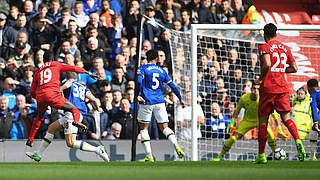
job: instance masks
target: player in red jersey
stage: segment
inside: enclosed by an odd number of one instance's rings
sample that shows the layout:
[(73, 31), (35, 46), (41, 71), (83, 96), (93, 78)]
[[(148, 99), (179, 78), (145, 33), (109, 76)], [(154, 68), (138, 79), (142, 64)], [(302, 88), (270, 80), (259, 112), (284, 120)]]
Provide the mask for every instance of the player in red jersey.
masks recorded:
[(263, 164), (267, 163), (265, 156), (265, 146), (267, 139), (267, 127), (269, 114), (271, 114), (275, 108), (281, 116), (284, 123), (294, 138), (296, 143), (299, 161), (303, 161), (305, 158), (305, 153), (303, 145), (299, 137), (295, 122), (290, 117), (291, 108), (289, 98), (289, 88), (285, 77), (285, 73), (295, 73), (298, 69), (289, 47), (276, 40), (276, 34), (277, 28), (274, 24), (270, 23), (264, 26), (264, 38), (266, 43), (259, 46), (259, 53), (261, 65), (261, 74), (259, 79), (257, 79), (257, 83), (260, 83), (260, 98), (258, 110), (259, 122), (258, 143), (259, 141), (259, 153), (254, 162), (258, 164)]
[(91, 78), (96, 78), (97, 76), (85, 70), (85, 69), (74, 66), (63, 64), (59, 62), (53, 61), (53, 54), (49, 51), (44, 52), (44, 65), (37, 69), (34, 76), (30, 90), (31, 96), (37, 100), (37, 109), (38, 113), (36, 119), (33, 123), (26, 145), (32, 147), (33, 143), (34, 137), (41, 123), (44, 119), (44, 116), (48, 106), (50, 106), (56, 109), (60, 109), (68, 111), (72, 113), (74, 120), (73, 125), (77, 127), (82, 131), (86, 131), (87, 127), (79, 122), (80, 116), (80, 111), (69, 101), (61, 95), (60, 90), (60, 72), (66, 72), (87, 73)]

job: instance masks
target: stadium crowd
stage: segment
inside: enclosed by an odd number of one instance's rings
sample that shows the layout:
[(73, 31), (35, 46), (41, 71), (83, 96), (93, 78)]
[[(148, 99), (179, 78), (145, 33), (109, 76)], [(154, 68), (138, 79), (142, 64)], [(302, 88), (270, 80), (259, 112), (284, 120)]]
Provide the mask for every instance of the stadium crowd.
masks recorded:
[[(251, 0), (193, 0), (189, 1), (175, 0), (84, 0), (80, 1), (72, 0), (39, 0), (35, 1), (27, 0), (9, 0), (1, 1), (0, 14), (0, 119), (0, 138), (15, 139), (26, 139), (36, 114), (36, 104), (30, 93), (30, 87), (35, 69), (40, 67), (43, 63), (44, 50), (49, 50), (55, 53), (55, 60), (68, 64), (81, 67), (100, 76), (97, 80), (92, 79), (86, 74), (78, 74), (77, 79), (89, 87), (94, 96), (100, 99), (101, 105), (100, 111), (94, 111), (90, 103), (87, 104), (90, 111), (89, 115), (84, 117), (84, 121), (89, 127), (88, 133), (80, 134), (79, 138), (88, 139), (132, 139), (133, 104), (135, 83), (134, 78), (139, 22), (144, 14), (157, 23), (148, 20), (144, 23), (142, 37), (141, 65), (146, 63), (145, 54), (150, 49), (158, 49), (158, 65), (168, 71), (184, 93), (188, 92), (191, 85), (190, 76), (173, 72), (172, 63), (179, 69), (183, 69), (185, 64), (183, 60), (183, 49), (178, 49), (173, 63), (172, 55), (168, 41), (170, 37), (170, 30), (186, 32), (190, 30), (192, 24), (217, 24), (221, 23), (240, 24), (260, 24), (262, 18), (254, 6)], [(199, 85), (199, 102), (204, 113), (200, 114), (199, 124), (211, 129), (202, 129), (202, 137), (217, 137), (222, 138), (235, 106), (242, 94), (250, 91), (252, 82), (260, 73), (257, 50), (257, 44), (212, 38), (199, 55), (198, 81)], [(49, 124), (62, 116), (62, 112), (52, 109), (48, 109), (45, 120), (38, 131), (36, 138), (43, 138)], [(174, 103), (178, 102), (173, 92), (168, 91), (165, 95), (168, 101), (167, 108), (170, 121), (169, 126), (174, 130)], [(149, 134), (154, 139), (165, 138), (158, 131), (156, 123), (150, 123)], [(243, 36), (248, 37), (251, 41), (262, 36), (257, 32), (243, 32)], [(224, 36), (235, 37), (238, 32), (228, 30)], [(57, 133), (55, 138), (64, 138), (62, 133)], [(61, 74), (61, 81), (66, 78), (66, 74)], [(189, 124), (180, 119), (177, 123)]]

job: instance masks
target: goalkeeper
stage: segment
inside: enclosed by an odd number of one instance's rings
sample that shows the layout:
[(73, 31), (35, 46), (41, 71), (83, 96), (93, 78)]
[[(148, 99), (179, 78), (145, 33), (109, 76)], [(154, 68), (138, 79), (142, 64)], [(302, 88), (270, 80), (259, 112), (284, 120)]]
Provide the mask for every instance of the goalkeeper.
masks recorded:
[[(251, 93), (244, 94), (240, 99), (239, 103), (237, 104), (236, 109), (232, 117), (233, 117), (231, 122), (227, 129), (228, 133), (232, 127), (233, 127), (235, 122), (235, 118), (238, 117), (241, 108), (244, 108), (245, 110), (244, 118), (236, 128), (233, 134), (225, 143), (220, 153), (217, 157), (212, 160), (215, 161), (221, 161), (224, 155), (229, 151), (235, 141), (241, 138), (250, 130), (254, 128), (258, 128), (259, 124), (258, 117), (259, 92), (259, 90), (260, 84), (253, 84), (251, 89)], [(270, 127), (267, 129), (268, 135), (268, 143), (274, 153), (275, 148), (276, 149), (277, 149), (275, 136)], [(283, 132), (281, 128), (281, 125), (279, 125), (278, 121), (279, 117), (278, 116), (275, 112), (271, 114), (275, 120), (280, 136), (285, 141), (287, 137)]]

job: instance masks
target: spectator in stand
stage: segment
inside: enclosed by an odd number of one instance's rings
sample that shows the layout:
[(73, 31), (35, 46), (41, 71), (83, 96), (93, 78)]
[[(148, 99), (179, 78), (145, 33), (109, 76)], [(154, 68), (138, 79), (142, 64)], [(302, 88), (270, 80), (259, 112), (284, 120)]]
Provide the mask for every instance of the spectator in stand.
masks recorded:
[[(83, 28), (82, 29), (82, 34), (85, 34), (88, 27), (91, 26), (95, 27), (97, 29), (98, 35), (96, 36), (99, 36), (102, 40), (106, 41), (106, 35), (105, 37), (106, 31), (106, 30), (105, 26), (102, 25), (99, 20), (99, 16), (98, 13), (91, 13), (89, 16), (89, 21), (85, 27)], [(87, 32), (89, 32), (88, 30)]]
[(191, 2), (190, 3), (186, 5), (186, 9), (190, 12), (191, 22), (195, 24), (210, 24), (214, 23), (214, 21), (210, 11), (209, 8), (205, 7), (200, 1), (201, 0), (191, 0)]
[(237, 22), (237, 24), (241, 24), (242, 22), (242, 20), (246, 13), (245, 12), (244, 5), (243, 7), (242, 0), (234, 0), (232, 1), (234, 9), (234, 14), (236, 18)]
[[(170, 36), (170, 32), (168, 30), (164, 30), (161, 34), (161, 38), (160, 38), (158, 43), (154, 46), (156, 46), (155, 49), (162, 49), (165, 53), (166, 51), (166, 54), (167, 62), (171, 63), (171, 50), (169, 42)], [(170, 67), (169, 71), (170, 73), (172, 72), (171, 68), (171, 64), (167, 64), (168, 67)]]
[[(244, 0), (243, 3), (244, 8), (246, 13), (242, 20), (242, 24), (261, 24), (263, 20), (262, 16), (260, 14), (256, 9), (256, 8), (253, 4), (252, 0)], [(243, 36), (247, 36), (249, 35), (251, 31), (243, 31)]]
[(81, 56), (84, 63), (84, 68), (88, 70), (91, 68), (92, 68), (92, 64), (93, 60), (97, 57), (99, 57), (103, 60), (105, 68), (108, 65), (106, 57), (106, 55), (103, 49), (99, 48), (98, 47), (98, 41), (96, 38), (92, 37), (91, 36), (88, 40), (88, 48), (82, 52)]
[(83, 6), (83, 11), (88, 15), (89, 15), (96, 12), (101, 10), (101, 0), (82, 0)]
[(81, 40), (80, 44), (80, 48), (79, 46), (81, 52), (88, 48), (88, 39), (91, 38), (96, 38), (98, 41), (98, 48), (107, 53), (104, 54), (109, 54), (111, 51), (111, 47), (109, 43), (107, 41), (106, 36), (99, 34), (98, 29), (96, 27), (92, 26), (87, 26), (85, 30), (85, 38)]
[(54, 23), (59, 22), (57, 21), (61, 18), (60, 7), (60, 0), (51, 0), (50, 4), (50, 8), (48, 14), (49, 18), (53, 21), (51, 22)]
[(132, 109), (133, 111), (134, 107), (134, 89), (130, 88), (127, 88), (125, 94), (125, 98), (127, 98), (129, 100), (130, 104), (130, 109)]
[(244, 72), (248, 73), (247, 74), (247, 78), (250, 80), (255, 80), (255, 77), (260, 74), (260, 67), (258, 59), (258, 55), (254, 53), (250, 53), (252, 54), (249, 54), (249, 59), (248, 64), (245, 69), (244, 67)]
[(190, 14), (188, 10), (184, 9), (182, 10), (181, 11), (182, 28), (182, 31), (189, 31), (191, 28)]
[(15, 43), (19, 32), (23, 32), (28, 33), (27, 29), (25, 28), (27, 20), (26, 21), (26, 16), (22, 13), (20, 13), (17, 17), (17, 22), (14, 26), (8, 27), (6, 31), (3, 33), (2, 38), (2, 48), (5, 52), (9, 50), (9, 48), (10, 44), (14, 44)]
[(74, 5), (73, 9), (71, 13), (72, 16), (71, 19), (75, 20), (76, 24), (80, 27), (78, 28), (84, 28), (87, 24), (89, 21), (89, 16), (84, 12), (83, 3), (80, 1), (76, 1)]
[(63, 37), (65, 37), (65, 35), (63, 34), (68, 28), (68, 24), (71, 17), (71, 10), (69, 8), (65, 7), (63, 9), (62, 7), (61, 13), (61, 17), (57, 22), (53, 24), (55, 28), (56, 34), (57, 32), (58, 39), (57, 43), (61, 43), (62, 40), (63, 42)]
[(0, 96), (0, 126), (1, 130), (0, 133), (0, 138), (3, 139), (9, 139), (9, 135), (11, 130), (13, 119), (14, 121), (14, 115), (12, 111), (8, 108), (9, 101), (8, 97), (4, 96)]
[(14, 114), (14, 119), (12, 123), (12, 127), (10, 133), (10, 139), (16, 140), (19, 139), (25, 139), (27, 138), (32, 125), (32, 123), (36, 116), (36, 106), (31, 107), (31, 104), (26, 104), (26, 98), (24, 95), (20, 94), (17, 97), (16, 102), (16, 106), (11, 110)]
[(156, 9), (157, 10), (156, 17), (162, 20), (163, 21), (165, 21), (166, 11), (168, 9), (172, 9), (173, 17), (175, 19), (181, 19), (181, 14), (180, 10), (181, 8), (181, 4), (178, 3), (173, 0), (164, 0), (157, 2)]
[(111, 120), (107, 113), (103, 112), (95, 111), (91, 112), (89, 112), (87, 118), (86, 116), (88, 123), (88, 127), (87, 138), (90, 139), (95, 139), (95, 140), (99, 139), (103, 139), (108, 133), (109, 130), (110, 132)]
[(3, 49), (2, 47), (3, 45), (3, 37), (2, 39), (4, 32), (5, 34), (6, 29), (7, 29), (6, 25), (6, 21), (7, 17), (4, 13), (0, 12), (0, 38), (1, 36), (0, 41), (0, 45), (1, 49), (0, 49), (2, 53)]
[(137, 0), (132, 0), (130, 4), (128, 13), (126, 19), (125, 17), (126, 21), (124, 22), (125, 28), (126, 26), (127, 38), (130, 39), (134, 37), (138, 37), (137, 30), (139, 27), (140, 26), (138, 22), (142, 17), (140, 13), (140, 8), (139, 1)]
[(177, 19), (173, 21), (173, 28), (172, 26), (173, 30), (180, 31), (182, 30), (182, 24), (180, 20)]
[(120, 90), (121, 94), (125, 94), (125, 91), (127, 80), (125, 77), (125, 75), (123, 69), (120, 67), (116, 67), (114, 71), (114, 76), (112, 77), (111, 84), (112, 90)]
[[(99, 78), (100, 76), (100, 81), (99, 79), (96, 83), (90, 85), (90, 89), (93, 94), (101, 100), (102, 100), (104, 93), (108, 91), (111, 91), (111, 85), (109, 81), (102, 79), (101, 78), (102, 77), (100, 73), (98, 73)], [(103, 70), (102, 72), (104, 72)]]
[[(55, 60), (60, 61), (58, 62), (63, 62), (63, 61), (66, 57), (66, 55), (70, 53), (72, 55), (74, 55), (70, 52), (71, 44), (70, 46), (70, 41), (66, 39), (66, 40), (63, 41), (62, 40), (61, 45), (56, 52), (55, 56)], [(81, 58), (80, 53), (80, 51), (77, 51), (73, 57), (76, 58)]]
[[(79, 36), (77, 34), (73, 33), (72, 33), (68, 39), (70, 43), (70, 52), (74, 55), (78, 53), (78, 52), (80, 53), (80, 57), (81, 57), (81, 53), (79, 47), (78, 49), (78, 45), (77, 45), (79, 41)], [(70, 26), (70, 21), (69, 24)]]
[[(183, 139), (191, 140), (192, 136), (191, 129), (191, 102), (192, 96), (191, 98), (191, 93), (190, 91), (186, 93), (186, 105), (183, 109), (181, 105), (178, 106), (177, 113), (177, 117), (176, 117), (178, 125), (180, 125), (181, 129), (180, 131)], [(197, 126), (196, 138), (200, 138), (202, 137), (200, 129), (200, 126), (204, 124), (205, 122), (205, 117), (202, 108), (199, 104), (196, 104), (195, 108), (196, 108)]]
[(216, 66), (211, 65), (209, 71), (209, 79), (208, 79), (210, 83), (210, 87), (211, 91), (210, 91), (211, 93), (216, 92), (216, 87), (215, 83), (218, 77), (218, 73), (217, 68)]
[(113, 103), (113, 109), (115, 109), (111, 111), (115, 112), (120, 109), (120, 102), (122, 98), (122, 94), (120, 90), (112, 90), (112, 94), (113, 100), (112, 105)]
[(233, 76), (230, 80), (230, 89), (233, 93), (234, 94), (235, 94), (237, 98), (236, 102), (238, 102), (238, 101), (243, 94), (242, 91), (244, 83), (246, 79), (247, 78), (244, 78), (242, 71), (240, 66), (237, 66), (235, 69)]
[(218, 75), (221, 76), (225, 83), (226, 82), (227, 82), (226, 87), (227, 89), (229, 86), (230, 78), (233, 73), (233, 72), (230, 68), (230, 64), (228, 59), (227, 58), (223, 58), (221, 64), (221, 70)]
[(17, 63), (17, 67), (21, 66), (23, 62), (23, 58), (26, 53), (27, 55), (26, 49), (26, 45), (25, 43), (16, 41), (15, 46), (15, 51), (10, 56), (8, 60), (8, 62), (11, 61), (15, 61)]
[(230, 65), (229, 68), (231, 72), (231, 74), (233, 74), (233, 70), (234, 72), (236, 66), (242, 65), (246, 65), (241, 63), (243, 62), (240, 62), (238, 54), (238, 51), (234, 48), (230, 49), (228, 52), (228, 56)]
[(206, 77), (208, 77), (209, 73), (209, 66), (208, 57), (205, 55), (200, 55), (198, 62), (198, 66), (202, 68), (204, 74), (202, 74)]
[(13, 109), (13, 108), (16, 104), (16, 98), (17, 94), (14, 91), (14, 89), (19, 82), (15, 80), (11, 77), (7, 77), (6, 79), (5, 77), (3, 88), (1, 88), (1, 95), (7, 97), (8, 99), (8, 107), (9, 109)]
[(158, 50), (158, 54), (157, 63), (158, 66), (163, 67), (167, 66), (166, 58), (165, 54), (163, 50)]
[(26, 0), (25, 2), (24, 0), (23, 7), (23, 11), (25, 14), (27, 18), (27, 22), (29, 22), (30, 19), (35, 15), (36, 11), (34, 10), (34, 6), (32, 1), (30, 0)]
[(15, 6), (11, 6), (10, 9), (9, 14), (7, 18), (7, 23), (5, 24), (9, 27), (11, 27), (16, 25), (17, 17), (18, 19), (19, 9)]
[(134, 70), (133, 72), (134, 67), (130, 66), (127, 63), (126, 65), (126, 60), (124, 56), (120, 55), (117, 55), (113, 66), (111, 70), (113, 75), (115, 73), (115, 69), (120, 67), (121, 68), (123, 69), (125, 77), (128, 80), (133, 80), (134, 78)]
[(52, 20), (48, 14), (48, 7), (46, 3), (42, 3), (39, 5), (38, 12), (38, 13), (31, 17), (28, 21), (27, 26), (28, 32), (32, 33), (31, 32), (37, 29), (36, 19), (39, 18), (37, 17), (48, 19), (52, 24), (53, 18)]
[(37, 29), (36, 29), (30, 33), (30, 44), (32, 47), (33, 52), (40, 50), (38, 49), (51, 50), (53, 49), (54, 42), (55, 44), (56, 33), (52, 25), (46, 23), (50, 23), (47, 19), (39, 17), (36, 18)]
[(102, 103), (101, 108), (102, 108), (104, 112), (108, 113), (109, 116), (112, 120), (112, 114), (113, 114), (112, 110), (116, 109), (115, 108), (112, 102), (113, 102), (113, 98), (112, 93), (111, 91), (107, 91), (103, 93), (102, 99)]
[(141, 54), (145, 55), (147, 51), (151, 50), (152, 49), (152, 45), (150, 41), (148, 40), (144, 40), (142, 44), (142, 49)]
[(215, 23), (220, 24), (226, 24), (228, 22), (228, 18), (233, 15), (233, 11), (230, 6), (229, 1), (230, 0), (222, 0), (221, 2), (221, 6), (218, 8), (216, 10), (214, 18), (215, 18)]
[(121, 48), (121, 52), (120, 54), (125, 57), (125, 64), (127, 68), (132, 69), (133, 69), (135, 65), (135, 61), (134, 60), (132, 55), (131, 57), (130, 47), (128, 46), (124, 46)]
[(30, 44), (26, 41), (28, 40), (27, 33), (22, 31), (21, 31), (17, 33), (16, 41), (14, 42), (9, 44), (8, 49), (4, 52), (3, 53), (3, 57), (7, 59), (15, 54), (16, 54), (16, 46), (19, 44), (24, 44), (25, 48), (24, 53), (31, 53), (33, 52), (31, 48), (32, 48)]
[(172, 9), (166, 9), (165, 12), (164, 18), (163, 22), (165, 27), (169, 29), (172, 29), (173, 28), (174, 14)]
[(211, 116), (206, 121), (206, 136), (204, 137), (211, 138), (228, 138), (226, 132), (226, 130), (231, 120), (226, 116), (222, 114), (221, 110), (218, 104), (216, 103), (212, 103), (211, 108)]
[[(145, 14), (152, 20), (147, 20), (144, 25), (144, 29), (143, 34), (144, 32), (144, 38), (150, 41), (153, 45), (154, 47), (154, 43), (158, 42), (161, 33), (161, 29), (158, 24), (164, 25), (163, 24), (161, 20), (162, 19), (155, 18), (155, 11), (153, 6), (147, 6)], [(156, 23), (152, 22), (155, 21)]]
[(25, 95), (26, 98), (28, 103), (30, 103), (32, 102), (32, 98), (30, 92), (31, 85), (33, 78), (34, 73), (35, 71), (33, 66), (32, 65), (29, 65), (25, 66), (21, 66), (23, 70), (23, 75), (24, 75), (22, 79), (18, 79), (20, 80), (20, 82), (17, 89), (16, 90), (17, 92), (22, 94)]
[(135, 83), (132, 79), (131, 81), (128, 81), (126, 88), (127, 89), (135, 89)]
[(19, 74), (18, 69), (19, 67), (16, 60), (12, 59), (11, 59), (7, 61), (6, 68), (4, 68), (5, 74), (8, 76), (6, 77), (11, 77), (15, 80), (17, 80), (19, 78)]
[(119, 54), (119, 52), (116, 52), (117, 48), (119, 47), (118, 45), (120, 41), (121, 37), (122, 39), (123, 29), (122, 20), (120, 14), (116, 14), (113, 16), (112, 23), (113, 26), (107, 29), (107, 36), (109, 44), (111, 44), (112, 54), (113, 55), (112, 58), (116, 56), (116, 54)]
[[(120, 109), (113, 117), (113, 122), (117, 122), (121, 124), (122, 126), (121, 134), (120, 135), (120, 139), (132, 139), (133, 130), (132, 121), (134, 121), (133, 117), (133, 113), (131, 109), (130, 108), (130, 104), (128, 99), (124, 98), (122, 98), (120, 102)], [(136, 136), (138, 135), (138, 127), (136, 130), (137, 133)]]
[(215, 49), (210, 47), (204, 50), (204, 54), (207, 56), (208, 60), (208, 64), (209, 66), (213, 65), (217, 67), (217, 71), (220, 72), (220, 64), (218, 62), (218, 58), (215, 50), (213, 50)]
[(19, 74), (18, 76), (18, 80), (20, 81), (25, 78), (26, 74), (23, 72), (26, 70), (22, 69), (28, 66), (30, 66), (34, 68), (34, 64), (33, 55), (31, 53), (27, 53), (23, 56), (23, 60), (22, 65), (19, 66), (18, 70), (17, 70)]
[(111, 140), (119, 139), (120, 137), (121, 132), (122, 128), (122, 125), (120, 123), (116, 122), (115, 122), (113, 123), (112, 124), (110, 130), (110, 131), (104, 139)]
[(44, 63), (43, 58), (44, 54), (44, 50), (40, 49), (37, 51), (36, 50), (35, 57), (35, 61), (34, 59), (35, 65), (36, 69), (37, 68), (41, 67)]
[(96, 57), (95, 59), (94, 57), (92, 64), (93, 62), (92, 68), (88, 71), (91, 72), (94, 74), (100, 75), (99, 76), (99, 78), (95, 80), (91, 78), (89, 77), (91, 76), (87, 76), (87, 79), (86, 84), (89, 86), (94, 83), (95, 83), (100, 80), (106, 80), (110, 82), (112, 80), (112, 76), (111, 72), (105, 69), (104, 66), (104, 62), (102, 58), (98, 57)]
[(116, 15), (115, 14), (115, 13), (111, 8), (110, 10), (110, 5), (109, 0), (103, 0), (102, 3), (102, 10), (100, 12), (100, 23), (101, 21), (103, 25), (107, 28), (114, 26), (112, 24), (112, 16)]

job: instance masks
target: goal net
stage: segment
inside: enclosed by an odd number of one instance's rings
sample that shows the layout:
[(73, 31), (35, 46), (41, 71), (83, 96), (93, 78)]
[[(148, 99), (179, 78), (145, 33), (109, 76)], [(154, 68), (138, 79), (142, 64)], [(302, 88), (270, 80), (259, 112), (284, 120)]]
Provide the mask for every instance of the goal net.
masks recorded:
[[(226, 133), (226, 129), (231, 120), (231, 116), (241, 96), (246, 93), (250, 92), (251, 82), (255, 80), (260, 74), (260, 67), (258, 53), (258, 45), (264, 42), (261, 32), (264, 26), (236, 25), (218, 25), (192, 25), (192, 32), (184, 32), (170, 31), (171, 35), (170, 40), (173, 63), (173, 78), (181, 92), (183, 97), (187, 104), (185, 110), (178, 106), (175, 109), (175, 115), (176, 133), (178, 140), (186, 154), (185, 160), (210, 160), (219, 154), (225, 141), (230, 137), (230, 133)], [(300, 25), (278, 25), (278, 34), (277, 39), (290, 47), (299, 69), (297, 73), (287, 75), (287, 78), (293, 99), (298, 88), (306, 86), (306, 81), (311, 78), (318, 79), (320, 67), (319, 65), (320, 61), (319, 57), (320, 49), (320, 30), (319, 26)], [(224, 157), (225, 160), (253, 160), (258, 151), (257, 128), (248, 132), (241, 140), (236, 141), (229, 152)], [(269, 125), (273, 131), (277, 140), (277, 146), (284, 149), (287, 153), (287, 159), (297, 159), (297, 154), (294, 141), (286, 128), (283, 125), (282, 128), (289, 137), (287, 141), (280, 140), (276, 125), (271, 117)], [(310, 142), (307, 138), (303, 140), (307, 154), (311, 151)], [(240, 110), (242, 111), (237, 119), (236, 124), (240, 123), (244, 110)], [(266, 144), (266, 156), (272, 152), (270, 148)], [(234, 130), (235, 129), (231, 129), (231, 134)], [(311, 126), (310, 122), (307, 126)]]

